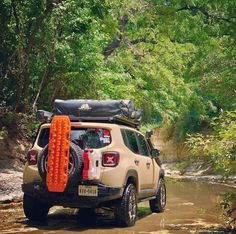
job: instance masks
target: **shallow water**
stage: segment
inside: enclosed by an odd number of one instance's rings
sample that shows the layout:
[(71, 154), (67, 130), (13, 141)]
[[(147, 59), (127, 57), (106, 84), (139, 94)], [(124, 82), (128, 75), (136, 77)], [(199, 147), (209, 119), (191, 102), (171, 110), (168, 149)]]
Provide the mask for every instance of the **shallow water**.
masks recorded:
[(124, 233), (131, 234), (138, 233), (142, 234), (151, 233), (224, 233), (228, 232), (223, 227), (222, 213), (219, 204), (221, 199), (220, 194), (224, 192), (236, 192), (235, 188), (225, 186), (216, 184), (211, 184), (195, 182), (181, 182), (170, 179), (167, 183), (167, 207), (164, 213), (158, 214), (152, 214), (148, 206), (148, 202), (140, 203), (138, 211), (138, 220), (134, 227), (126, 228), (118, 228), (111, 216), (107, 216), (103, 213), (98, 214), (96, 223), (92, 226), (85, 226), (79, 222), (76, 209), (64, 209), (61, 207), (54, 207), (50, 212), (47, 224), (31, 223), (25, 218), (22, 209), (22, 203), (15, 203), (0, 205), (0, 215), (1, 219), (0, 228), (0, 233), (32, 233), (36, 234), (41, 233), (75, 233), (79, 232), (86, 233)]

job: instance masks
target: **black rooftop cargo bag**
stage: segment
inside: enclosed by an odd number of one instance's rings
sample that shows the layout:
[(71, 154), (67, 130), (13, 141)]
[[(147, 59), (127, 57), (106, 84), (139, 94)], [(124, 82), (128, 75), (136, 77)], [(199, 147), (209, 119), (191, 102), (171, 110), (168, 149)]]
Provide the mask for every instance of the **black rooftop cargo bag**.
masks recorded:
[(54, 101), (53, 114), (56, 115), (61, 114), (70, 116), (70, 118), (77, 117), (83, 119), (89, 118), (94, 119), (102, 119), (115, 118), (133, 121), (138, 123), (141, 119), (141, 112), (137, 110), (134, 106), (133, 102), (129, 100), (85, 100), (81, 99), (65, 100), (61, 100), (57, 99)]

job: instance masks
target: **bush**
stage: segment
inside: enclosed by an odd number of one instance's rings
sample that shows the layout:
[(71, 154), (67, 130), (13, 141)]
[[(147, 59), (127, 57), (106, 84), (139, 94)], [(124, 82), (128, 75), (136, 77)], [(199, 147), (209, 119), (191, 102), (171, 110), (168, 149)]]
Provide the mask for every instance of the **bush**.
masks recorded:
[(226, 193), (222, 194), (222, 200), (221, 205), (223, 212), (223, 217), (226, 227), (230, 229), (235, 230), (236, 228), (236, 193), (234, 192), (228, 192), (230, 193)]
[(1, 127), (6, 126), (4, 127), (8, 127), (14, 124), (17, 124), (18, 120), (18, 116), (17, 113), (9, 111), (5, 112), (1, 117), (0, 115), (1, 123)]
[(194, 156), (200, 157), (205, 156), (205, 160), (209, 161), (209, 160), (213, 162), (215, 170), (224, 172), (225, 177), (236, 173), (236, 110), (234, 111), (230, 111), (222, 114), (217, 118), (213, 119), (211, 124), (213, 128), (213, 134), (209, 135), (205, 135), (197, 133), (197, 134), (188, 135), (187, 144), (190, 148)]

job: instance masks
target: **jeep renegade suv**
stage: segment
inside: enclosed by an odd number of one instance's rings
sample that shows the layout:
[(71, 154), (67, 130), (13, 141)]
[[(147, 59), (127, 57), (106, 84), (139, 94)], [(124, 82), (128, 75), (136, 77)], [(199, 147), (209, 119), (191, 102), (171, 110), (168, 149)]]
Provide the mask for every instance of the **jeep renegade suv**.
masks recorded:
[(137, 129), (128, 122), (115, 121), (96, 119), (83, 121), (81, 118), (76, 120), (71, 118), (66, 115), (53, 115), (48, 122), (42, 124), (39, 128), (35, 142), (32, 148), (28, 153), (27, 160), (24, 171), (22, 189), (24, 193), (23, 204), (24, 212), (27, 218), (31, 220), (40, 220), (45, 219), (50, 208), (55, 205), (59, 205), (66, 207), (78, 208), (85, 215), (91, 214), (96, 208), (103, 207), (107, 207), (112, 208), (115, 217), (118, 223), (123, 226), (130, 226), (134, 225), (137, 218), (137, 203), (149, 200), (150, 208), (153, 212), (163, 212), (166, 204), (166, 193), (164, 179), (164, 172), (158, 162), (158, 150), (154, 149), (150, 143), (150, 139), (146, 139)]

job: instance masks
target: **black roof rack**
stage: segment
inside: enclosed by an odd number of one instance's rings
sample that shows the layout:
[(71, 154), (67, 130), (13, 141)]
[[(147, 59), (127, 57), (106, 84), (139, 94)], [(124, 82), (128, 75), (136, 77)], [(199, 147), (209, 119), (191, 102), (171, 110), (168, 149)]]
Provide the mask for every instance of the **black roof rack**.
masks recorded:
[[(78, 117), (70, 115), (68, 115), (71, 121), (74, 122), (78, 121), (81, 122), (89, 122), (108, 123), (121, 124), (123, 125), (135, 128), (138, 128), (139, 124), (139, 122), (133, 121), (129, 119), (118, 117)], [(50, 123), (54, 115), (58, 115), (59, 114), (54, 114), (51, 112), (46, 111), (42, 110), (38, 110), (36, 114), (37, 118), (42, 122)]]
[(71, 121), (90, 122), (108, 123), (120, 124), (131, 127), (136, 128), (138, 128), (139, 124), (139, 122), (131, 121), (133, 120), (117, 117), (79, 117), (69, 116)]

